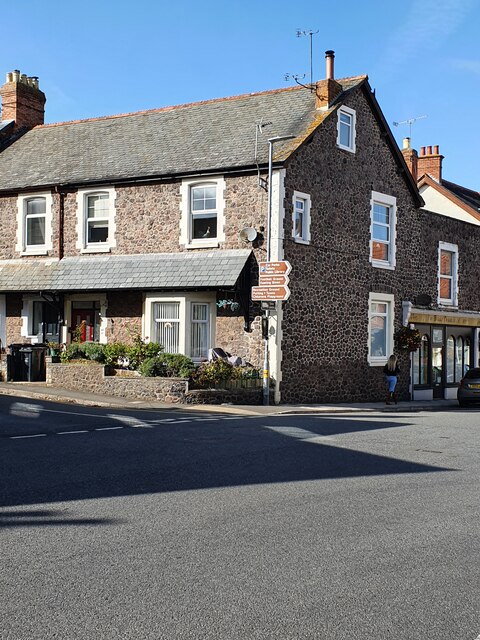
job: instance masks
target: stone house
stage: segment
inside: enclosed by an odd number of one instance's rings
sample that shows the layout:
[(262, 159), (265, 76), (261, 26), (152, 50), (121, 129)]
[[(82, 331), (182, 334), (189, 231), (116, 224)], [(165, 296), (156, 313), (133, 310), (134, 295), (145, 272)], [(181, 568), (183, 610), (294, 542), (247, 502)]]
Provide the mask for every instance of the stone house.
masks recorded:
[(444, 179), (442, 169), (443, 157), (439, 152), (439, 146), (420, 147), (420, 156), (410, 145), (410, 140), (406, 137), (402, 151), (425, 203), (418, 213), (419, 232), (423, 240), (422, 252), (428, 263), (434, 266), (426, 274), (421, 294), (404, 303), (404, 321), (414, 325), (422, 335), (422, 344), (413, 357), (413, 372), (414, 394), (415, 399), (455, 398), (458, 384), (468, 366), (479, 366), (480, 290), (478, 285), (477, 266), (480, 262), (480, 193)]
[[(423, 210), (417, 184), (390, 131), (366, 76), (338, 79), (334, 77), (334, 54), (328, 51), (326, 78), (307, 88), (298, 86), (136, 113), (47, 125), (43, 124), (45, 99), (36, 79), (11, 72), (1, 90), (2, 114), (0, 129), (0, 336), (2, 343), (69, 342), (79, 326), (83, 339), (103, 341), (128, 340), (134, 332), (201, 362), (212, 347), (221, 347), (261, 368), (263, 360), (262, 309), (251, 300), (251, 287), (258, 282), (258, 263), (265, 260), (269, 233), (270, 259), (290, 261), (290, 298), (271, 307), (267, 326), (270, 367), (276, 402), (365, 401), (384, 397), (383, 365), (394, 348), (394, 332), (405, 322), (418, 322), (414, 313), (422, 294), (432, 294), (439, 282), (436, 237)], [(404, 397), (410, 392), (410, 361), (403, 353), (400, 391)], [(464, 303), (472, 309), (480, 308), (474, 292)], [(471, 363), (479, 356), (472, 342)], [(450, 242), (458, 241), (455, 228)]]

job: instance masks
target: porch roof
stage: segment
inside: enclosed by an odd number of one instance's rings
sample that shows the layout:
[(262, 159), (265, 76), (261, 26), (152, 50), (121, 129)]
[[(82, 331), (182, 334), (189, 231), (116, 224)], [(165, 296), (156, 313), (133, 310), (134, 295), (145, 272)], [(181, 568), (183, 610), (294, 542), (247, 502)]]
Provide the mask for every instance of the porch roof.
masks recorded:
[(44, 259), (13, 261), (0, 263), (0, 292), (85, 291), (178, 289), (212, 289), (234, 286), (251, 254), (251, 250), (217, 250), (208, 251), (139, 255), (122, 255), (67, 257), (60, 260)]

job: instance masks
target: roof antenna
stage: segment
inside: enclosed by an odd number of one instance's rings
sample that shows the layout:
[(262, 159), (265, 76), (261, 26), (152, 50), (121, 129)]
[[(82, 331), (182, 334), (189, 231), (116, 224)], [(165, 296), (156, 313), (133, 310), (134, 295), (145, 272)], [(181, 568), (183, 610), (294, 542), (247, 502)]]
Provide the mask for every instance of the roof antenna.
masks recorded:
[(310, 40), (310, 85), (308, 86), (300, 82), (299, 80), (305, 78), (305, 74), (301, 75), (297, 74), (290, 74), (288, 73), (284, 75), (285, 80), (289, 80), (291, 78), (299, 85), (305, 88), (309, 88), (312, 93), (314, 91), (313, 74), (313, 36), (317, 34), (319, 30), (314, 31), (312, 30), (306, 30), (296, 29), (296, 36), (299, 38), (303, 36), (309, 36)]
[(263, 134), (263, 129), (264, 127), (272, 125), (272, 121), (265, 122), (264, 123), (262, 119), (255, 123), (255, 163), (257, 167), (258, 187), (263, 189), (266, 191), (268, 190), (267, 181), (261, 177), (260, 173), (260, 169), (258, 161), (258, 143), (259, 135)]
[(409, 126), (409, 137), (411, 141), (412, 133), (412, 125), (418, 120), (423, 119), (428, 117), (427, 115), (423, 115), (417, 117), (398, 122), (393, 122), (393, 126), (397, 127), (401, 125), (406, 124)]

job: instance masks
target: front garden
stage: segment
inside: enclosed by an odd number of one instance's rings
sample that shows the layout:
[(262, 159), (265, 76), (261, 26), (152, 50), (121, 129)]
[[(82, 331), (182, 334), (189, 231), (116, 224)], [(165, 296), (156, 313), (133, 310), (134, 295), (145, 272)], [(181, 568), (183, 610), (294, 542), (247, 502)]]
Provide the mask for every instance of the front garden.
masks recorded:
[(154, 399), (169, 402), (204, 403), (217, 403), (228, 402), (250, 404), (261, 402), (261, 381), (258, 369), (250, 366), (236, 366), (222, 359), (196, 364), (189, 358), (180, 354), (165, 353), (161, 345), (144, 341), (139, 337), (135, 337), (130, 344), (115, 342), (104, 344), (93, 342), (73, 342), (60, 351), (59, 357), (47, 358), (47, 383), (72, 389), (131, 398)]

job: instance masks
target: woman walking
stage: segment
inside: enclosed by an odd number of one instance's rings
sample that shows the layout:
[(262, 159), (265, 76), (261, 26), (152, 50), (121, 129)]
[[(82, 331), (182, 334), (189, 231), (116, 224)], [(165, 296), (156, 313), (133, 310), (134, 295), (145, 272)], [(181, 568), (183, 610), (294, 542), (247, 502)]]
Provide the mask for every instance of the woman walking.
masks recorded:
[(389, 405), (393, 402), (397, 405), (397, 395), (395, 392), (396, 385), (398, 380), (398, 375), (400, 372), (396, 356), (392, 354), (389, 358), (386, 365), (384, 367), (384, 372), (388, 386), (388, 390), (386, 398), (386, 404)]

